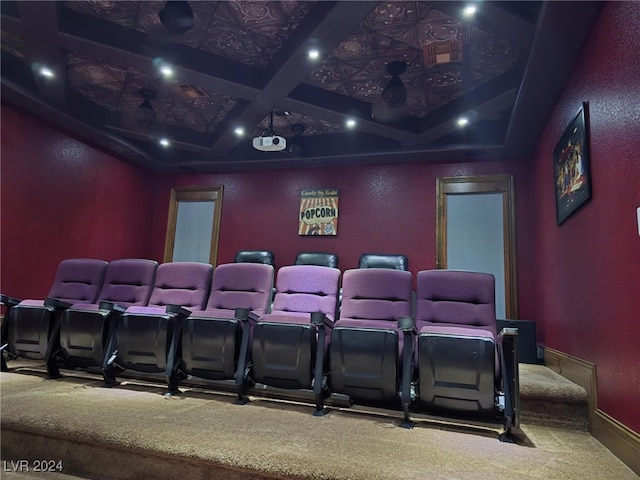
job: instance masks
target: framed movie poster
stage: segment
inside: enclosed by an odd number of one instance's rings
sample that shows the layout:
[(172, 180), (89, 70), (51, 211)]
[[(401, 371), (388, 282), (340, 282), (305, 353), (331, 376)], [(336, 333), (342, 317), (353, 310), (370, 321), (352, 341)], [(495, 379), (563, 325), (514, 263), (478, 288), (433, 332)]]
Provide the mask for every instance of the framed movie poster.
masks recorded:
[(306, 236), (317, 235), (327, 236), (331, 235), (333, 236), (337, 235), (338, 207), (339, 193), (337, 188), (321, 188), (319, 189), (305, 189), (301, 190), (299, 217), (299, 225), (298, 234)]
[(591, 198), (590, 151), (589, 146), (588, 103), (584, 102), (576, 115), (569, 124), (557, 144), (553, 153), (557, 224), (558, 226)]

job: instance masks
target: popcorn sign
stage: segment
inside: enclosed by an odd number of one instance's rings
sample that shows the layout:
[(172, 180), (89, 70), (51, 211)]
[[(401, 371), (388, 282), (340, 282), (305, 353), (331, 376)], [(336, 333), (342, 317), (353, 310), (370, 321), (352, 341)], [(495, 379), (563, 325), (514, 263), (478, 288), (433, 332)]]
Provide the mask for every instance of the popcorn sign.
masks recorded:
[(339, 196), (338, 189), (334, 188), (324, 188), (320, 189), (302, 189), (301, 194), (299, 217), (299, 235), (337, 235), (338, 203)]

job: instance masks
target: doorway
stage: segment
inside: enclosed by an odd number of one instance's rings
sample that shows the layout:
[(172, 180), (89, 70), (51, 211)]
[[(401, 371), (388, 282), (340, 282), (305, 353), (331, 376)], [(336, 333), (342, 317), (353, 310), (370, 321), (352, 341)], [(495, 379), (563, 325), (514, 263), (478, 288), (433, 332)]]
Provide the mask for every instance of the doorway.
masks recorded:
[(199, 187), (174, 187), (171, 192), (164, 256), (164, 262), (179, 261), (188, 261), (209, 263), (215, 267), (217, 260), (219, 230), (223, 187)]
[(445, 268), (476, 271), (493, 274), (496, 279), (496, 318), (518, 319), (516, 255), (515, 215), (515, 203), (513, 175), (487, 175), (487, 176), (445, 177), (437, 179), (436, 246), (436, 268)]

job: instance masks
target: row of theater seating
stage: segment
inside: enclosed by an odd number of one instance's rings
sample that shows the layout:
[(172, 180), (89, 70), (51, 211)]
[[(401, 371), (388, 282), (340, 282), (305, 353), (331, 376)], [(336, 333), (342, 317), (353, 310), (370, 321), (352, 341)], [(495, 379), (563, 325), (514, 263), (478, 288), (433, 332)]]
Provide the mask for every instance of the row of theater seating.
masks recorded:
[(107, 384), (116, 384), (116, 377), (126, 370), (166, 376), (169, 394), (179, 393), (179, 385), (186, 377), (225, 381), (235, 385), (239, 403), (244, 403), (251, 388), (257, 384), (288, 389), (313, 391), (316, 415), (323, 415), (325, 399), (332, 394), (342, 394), (357, 402), (400, 406), (404, 413), (403, 426), (411, 426), (410, 408), (464, 413), (479, 412), (497, 414), (505, 421), (503, 439), (509, 439), (518, 421), (518, 380), (514, 331), (496, 333), (494, 279), (489, 274), (444, 270), (418, 271), (414, 293), (412, 272), (393, 268), (364, 268), (345, 270), (320, 265), (294, 265), (281, 267), (276, 274), (273, 265), (241, 261), (217, 266), (191, 262), (175, 262), (160, 264), (149, 260), (125, 259), (108, 262), (90, 259), (71, 259), (61, 262), (47, 300), (17, 300), (3, 295), (1, 301), (9, 307), (2, 328), (2, 343), (11, 355), (45, 360), (50, 377), (60, 376), (59, 368), (100, 367)]
[[(365, 253), (360, 256), (358, 264), (358, 268), (386, 268), (402, 270), (409, 270), (408, 263), (408, 256), (401, 254), (387, 254)], [(339, 268), (339, 258), (337, 254), (326, 252), (301, 252), (296, 255), (294, 265), (311, 265), (326, 266), (335, 268)], [(237, 253), (234, 260), (236, 262), (265, 263), (276, 267), (275, 259), (275, 255), (272, 251), (266, 250), (245, 250)]]

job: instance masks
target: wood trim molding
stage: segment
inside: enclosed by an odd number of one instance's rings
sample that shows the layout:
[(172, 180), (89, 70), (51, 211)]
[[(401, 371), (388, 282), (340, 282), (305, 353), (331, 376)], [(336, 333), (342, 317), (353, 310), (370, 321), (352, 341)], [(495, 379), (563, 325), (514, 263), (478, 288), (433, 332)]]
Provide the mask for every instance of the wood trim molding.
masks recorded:
[(602, 411), (597, 408), (597, 386), (596, 365), (551, 348), (544, 347), (544, 358), (545, 366), (565, 377), (571, 381), (583, 387), (587, 391), (589, 417), (588, 422), (590, 433), (638, 475), (640, 475), (640, 435)]
[(640, 476), (640, 435), (600, 410), (597, 408), (591, 422), (591, 434), (610, 450), (628, 466), (633, 471)]
[(185, 186), (172, 188), (171, 192), (169, 208), (163, 261), (168, 262), (172, 261), (177, 223), (178, 202), (198, 202), (215, 201), (210, 253), (210, 257), (209, 261), (214, 268), (217, 264), (218, 242), (223, 192), (223, 186)]
[(547, 367), (565, 377), (585, 389), (587, 393), (589, 418), (589, 425), (591, 429), (591, 419), (597, 407), (597, 388), (596, 367), (595, 365), (554, 349), (544, 347), (544, 362)]
[(518, 319), (518, 290), (517, 281), (515, 193), (514, 180), (513, 175), (496, 174), (496, 175), (463, 176), (453, 177), (440, 177), (436, 179), (436, 268), (441, 269), (447, 268), (446, 244), (447, 246), (446, 221), (447, 217), (446, 196), (450, 194), (467, 194), (498, 193), (502, 195), (503, 207), (504, 240), (505, 298), (506, 318), (513, 319)]

